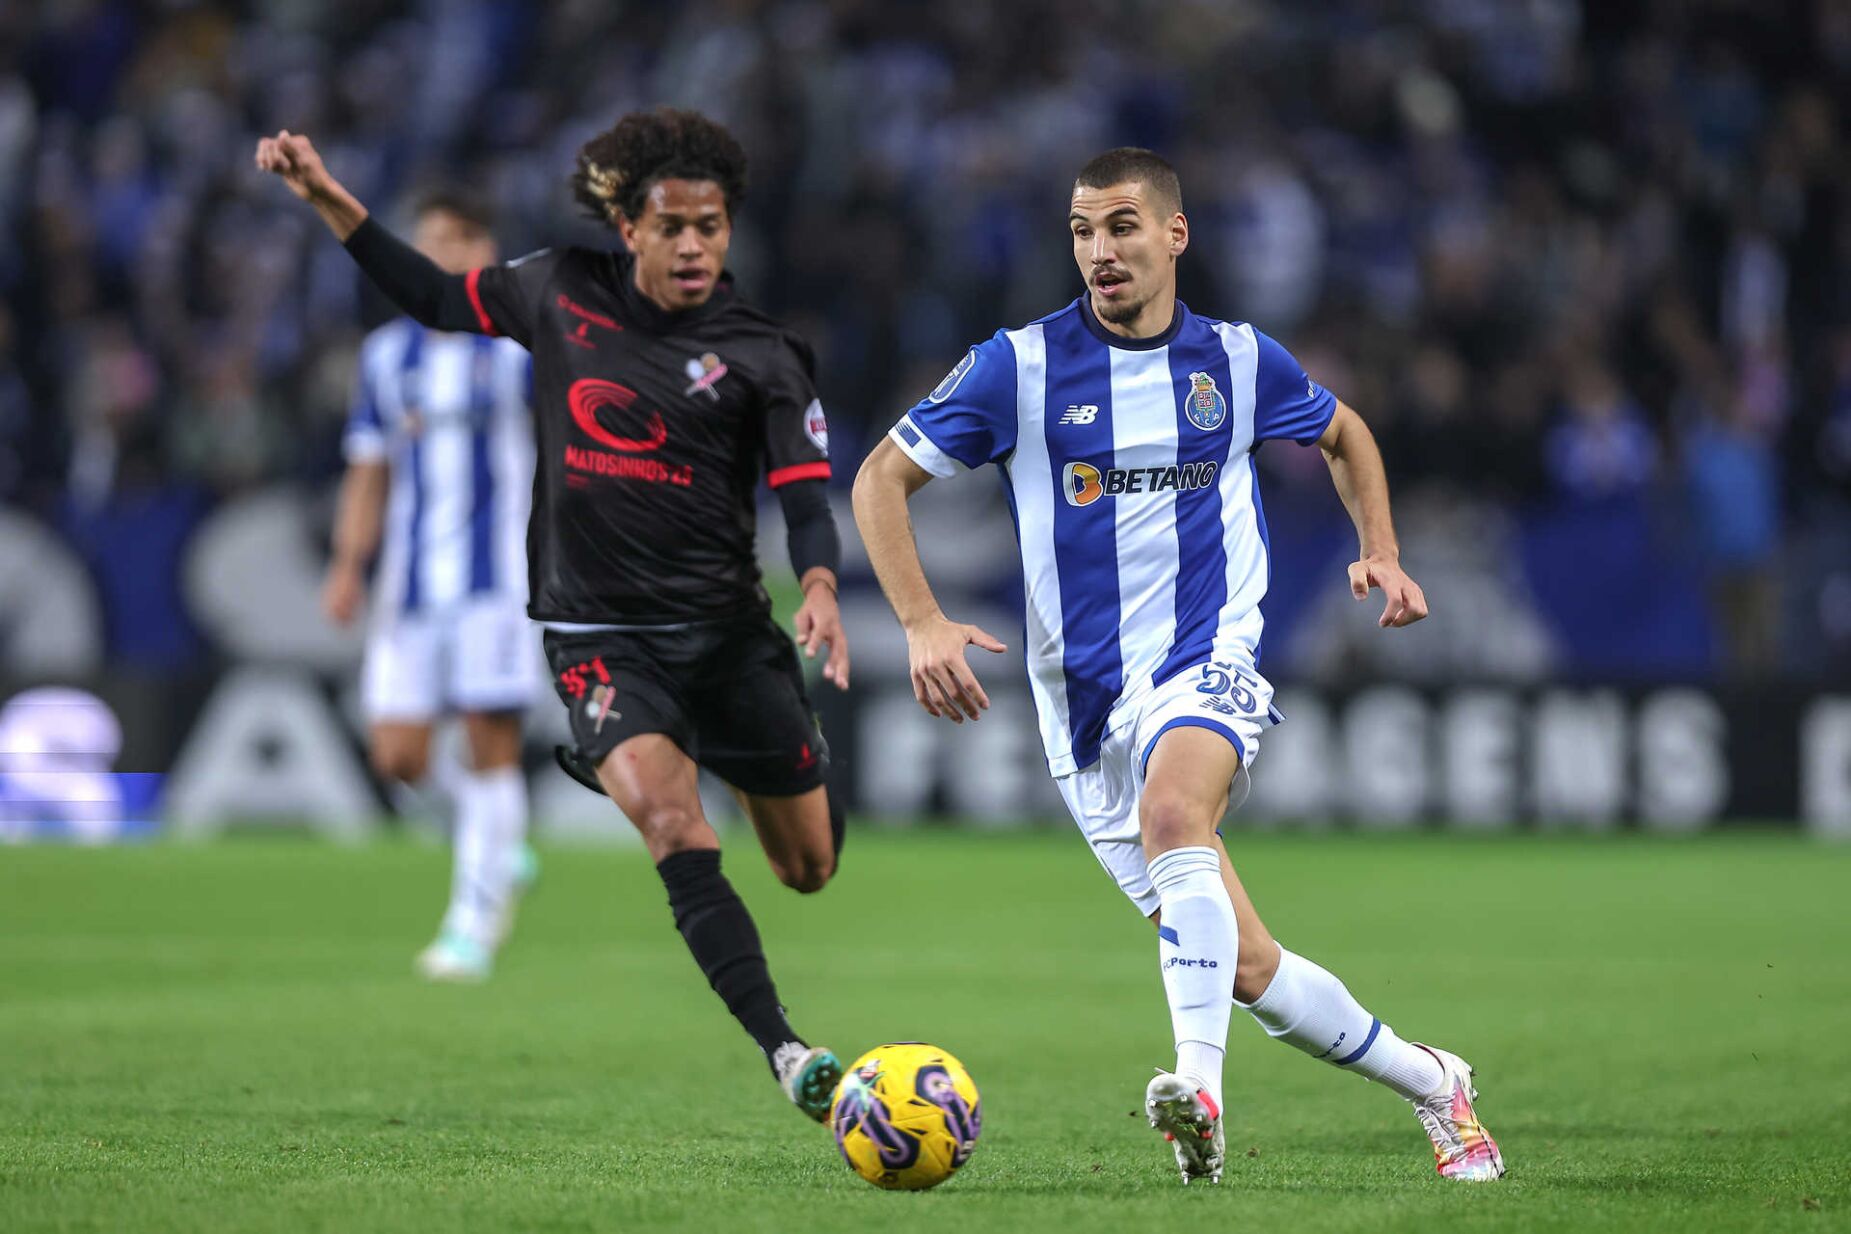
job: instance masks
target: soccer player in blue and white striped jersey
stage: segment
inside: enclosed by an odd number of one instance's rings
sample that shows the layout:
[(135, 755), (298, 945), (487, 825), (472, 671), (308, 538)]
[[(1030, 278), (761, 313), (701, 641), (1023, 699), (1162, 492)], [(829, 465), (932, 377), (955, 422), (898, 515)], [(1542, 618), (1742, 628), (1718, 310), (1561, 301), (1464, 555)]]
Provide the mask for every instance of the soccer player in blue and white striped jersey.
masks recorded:
[[(426, 778), (434, 723), (448, 712), (461, 714), (472, 764), (451, 788), (456, 799), (452, 893), (437, 939), (418, 956), (418, 971), (435, 980), (474, 980), (486, 977), (506, 930), (526, 861), (527, 798), (520, 765), (521, 717), (541, 683), (537, 632), (527, 618), (526, 534), (535, 461), (530, 409), (531, 361), (525, 349), (508, 340), (431, 330), (404, 316), (373, 331), (362, 345), (355, 397), (343, 443), (348, 465), (340, 496), (333, 560), (324, 587), (324, 609), (340, 625), (353, 620), (367, 591), (367, 571), (377, 551), (362, 688), (372, 759), (380, 774), (410, 784)], [(485, 213), (465, 195), (440, 190), (423, 198), (417, 211), (415, 244), (442, 267), (463, 272), (495, 262), (496, 251)]]
[(1496, 1146), (1475, 1118), (1470, 1068), (1455, 1055), (1406, 1041), (1360, 1005), (1335, 975), (1274, 942), (1236, 876), (1216, 827), (1243, 797), (1263, 730), (1281, 720), (1257, 666), (1270, 556), (1252, 452), (1268, 439), (1320, 446), (1361, 541), (1348, 581), (1358, 600), (1379, 586), (1388, 597), (1380, 625), (1402, 627), (1427, 615), (1425, 596), (1400, 567), (1382, 459), (1363, 420), (1308, 376), (1284, 348), (1251, 325), (1199, 317), (1175, 298), (1176, 266), (1190, 239), (1176, 174), (1157, 154), (1130, 148), (1106, 152), (1083, 168), (1073, 188), (1068, 230), (1087, 292), (1060, 311), (977, 345), (875, 448), (857, 477), (854, 508), (871, 560), (907, 634), (916, 697), (933, 716), (977, 720), (989, 702), (965, 658), (967, 646), (1004, 650), (992, 635), (943, 615), (922, 572), (905, 501), (929, 480), (995, 463), (1014, 514), (1025, 574), (1027, 664), (1050, 771), (1098, 859), (1157, 930), (1178, 1062), (1147, 1087), (1149, 1121), (1172, 1141), (1183, 1180), (1220, 1177), (1223, 1161), (1221, 1069), (1232, 1004), (1243, 1006), (1269, 1033), (1320, 1059), (1379, 1081), (1413, 1104), (1446, 1178), (1492, 1179), (1504, 1172)]

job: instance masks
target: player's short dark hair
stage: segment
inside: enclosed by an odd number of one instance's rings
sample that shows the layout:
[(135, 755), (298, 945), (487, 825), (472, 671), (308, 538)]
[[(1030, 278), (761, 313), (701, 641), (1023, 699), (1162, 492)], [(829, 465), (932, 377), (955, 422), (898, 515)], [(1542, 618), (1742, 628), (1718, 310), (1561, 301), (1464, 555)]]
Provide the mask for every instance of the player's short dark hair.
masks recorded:
[(1161, 156), (1151, 150), (1135, 147), (1119, 147), (1104, 152), (1091, 159), (1076, 176), (1075, 187), (1102, 188), (1133, 181), (1142, 183), (1150, 194), (1173, 210), (1180, 211), (1182, 202), (1179, 177), (1171, 164)]
[(633, 220), (643, 213), (649, 190), (666, 178), (716, 182), (721, 189), (729, 218), (735, 215), (744, 198), (747, 182), (747, 159), (743, 148), (726, 128), (698, 112), (662, 106), (651, 111), (626, 114), (612, 128), (592, 138), (581, 148), (572, 182), (575, 197), (592, 217), (609, 224), (614, 210)]
[(413, 198), (413, 218), (420, 218), (433, 213), (445, 213), (484, 233), (492, 233), (495, 222), (495, 211), (486, 198), (459, 185), (441, 184), (424, 189)]

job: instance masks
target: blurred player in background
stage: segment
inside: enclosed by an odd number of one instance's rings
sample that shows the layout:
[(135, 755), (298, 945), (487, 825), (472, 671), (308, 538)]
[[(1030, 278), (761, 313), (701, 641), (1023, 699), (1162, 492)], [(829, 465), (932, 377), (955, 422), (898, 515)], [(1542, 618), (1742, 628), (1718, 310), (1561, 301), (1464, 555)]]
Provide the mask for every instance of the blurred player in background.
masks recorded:
[[(430, 768), (433, 727), (447, 712), (461, 715), (471, 766), (446, 787), (455, 800), (452, 894), (437, 939), (417, 957), (417, 970), (433, 980), (484, 980), (510, 924), (519, 887), (532, 873), (532, 858), (525, 845), (528, 807), (520, 763), (522, 714), (538, 690), (533, 627), (526, 617), (527, 577), (524, 540), (535, 461), (530, 411), (531, 359), (514, 342), (430, 329), (407, 316), (375, 329), (363, 343), (352, 411), (343, 444), (348, 467), (340, 489), (333, 556), (324, 587), (323, 608), (336, 624), (352, 623), (366, 598), (368, 570), (378, 554), (362, 683), (372, 762), (381, 775), (410, 785), (424, 781)], [(415, 213), (415, 247), (444, 270), (458, 273), (493, 263), (497, 255), (487, 211), (465, 193), (444, 189), (422, 197)]]
[(1149, 1121), (1172, 1141), (1183, 1180), (1219, 1177), (1223, 1166), (1222, 1071), (1231, 996), (1273, 1036), (1330, 1063), (1380, 1081), (1414, 1105), (1446, 1178), (1496, 1179), (1504, 1166), (1473, 1110), (1472, 1070), (1456, 1055), (1405, 1041), (1360, 1005), (1334, 975), (1273, 941), (1230, 865), (1217, 824), (1244, 796), (1262, 730), (1280, 720), (1257, 662), (1269, 553), (1251, 451), (1269, 438), (1319, 445), (1361, 541), (1348, 581), (1358, 600), (1379, 586), (1388, 596), (1380, 625), (1402, 627), (1427, 615), (1423, 593), (1401, 569), (1381, 457), (1363, 420), (1311, 380), (1283, 348), (1251, 326), (1197, 317), (1175, 298), (1176, 265), (1190, 238), (1175, 171), (1152, 152), (1120, 148), (1093, 159), (1074, 183), (1069, 223), (1074, 256), (1089, 291), (1057, 313), (979, 344), (873, 450), (855, 484), (856, 515), (873, 564), (907, 634), (916, 698), (931, 715), (976, 720), (989, 702), (964, 658), (967, 645), (1003, 651), (991, 634), (945, 617), (921, 569), (905, 502), (932, 477), (997, 463), (1015, 515), (1025, 571), (1027, 659), (1047, 756), (1063, 797), (1105, 868), (1160, 931), (1160, 961), (1178, 1054), (1174, 1072), (1159, 1072), (1145, 1094)]
[(836, 599), (840, 545), (826, 497), (827, 433), (807, 343), (741, 302), (723, 268), (746, 179), (745, 153), (727, 130), (696, 113), (666, 109), (629, 115), (583, 146), (573, 184), (582, 206), (619, 233), (628, 252), (547, 249), (512, 263), (447, 273), (392, 236), (328, 173), (308, 140), (285, 132), (260, 142), (256, 160), (311, 204), (375, 282), (417, 320), (432, 328), (508, 336), (533, 353), (538, 464), (530, 534), (531, 616), (546, 625), (545, 643), (576, 740), (560, 761), (580, 781), (609, 795), (641, 833), (666, 888), (676, 925), (716, 993), (761, 1049), (788, 1097), (821, 1122), (842, 1069), (834, 1054), (799, 1038), (779, 1001), (752, 917), (721, 870), (718, 836), (703, 814), (696, 773), (704, 765), (736, 789), (779, 880), (800, 892), (817, 892), (835, 872), (844, 819), (824, 785), (827, 754), (791, 640), (774, 623), (757, 566), (755, 489), (762, 474), (781, 500), (803, 601), (794, 621), (807, 655), (829, 647), (824, 677), (846, 689), (849, 665)]

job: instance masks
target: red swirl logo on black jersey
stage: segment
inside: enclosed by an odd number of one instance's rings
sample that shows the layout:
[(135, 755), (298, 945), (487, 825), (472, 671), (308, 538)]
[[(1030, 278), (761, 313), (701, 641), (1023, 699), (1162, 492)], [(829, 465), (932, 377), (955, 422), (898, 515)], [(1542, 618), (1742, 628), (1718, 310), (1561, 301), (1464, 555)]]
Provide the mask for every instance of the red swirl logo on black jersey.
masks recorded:
[(610, 431), (597, 418), (598, 411), (607, 408), (620, 411), (629, 409), (638, 397), (635, 391), (618, 383), (592, 378), (583, 378), (573, 383), (568, 394), (570, 408), (575, 423), (591, 439), (612, 449), (629, 453), (644, 453), (656, 450), (666, 442), (668, 434), (665, 422), (659, 412), (650, 412), (649, 436), (636, 438), (621, 437)]

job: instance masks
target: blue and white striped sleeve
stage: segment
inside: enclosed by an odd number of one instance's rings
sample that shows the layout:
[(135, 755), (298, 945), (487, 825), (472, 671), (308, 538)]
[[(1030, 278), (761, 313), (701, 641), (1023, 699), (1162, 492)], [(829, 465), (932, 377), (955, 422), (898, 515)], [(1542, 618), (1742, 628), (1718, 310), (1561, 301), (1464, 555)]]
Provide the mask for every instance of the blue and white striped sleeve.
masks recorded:
[(343, 456), (348, 464), (380, 462), (387, 457), (387, 443), (383, 420), (380, 413), (372, 368), (376, 347), (370, 337), (368, 343), (362, 347), (354, 381), (354, 389), (342, 442)]
[(942, 478), (1007, 458), (1016, 445), (1016, 365), (1013, 345), (1001, 333), (972, 349), (930, 393), (897, 422), (889, 434), (897, 446), (925, 471)]
[(1254, 442), (1277, 439), (1291, 440), (1303, 445), (1313, 444), (1321, 437), (1333, 417), (1337, 403), (1335, 396), (1308, 377), (1304, 369), (1287, 350), (1267, 335), (1254, 329), (1257, 347), (1254, 415)]

